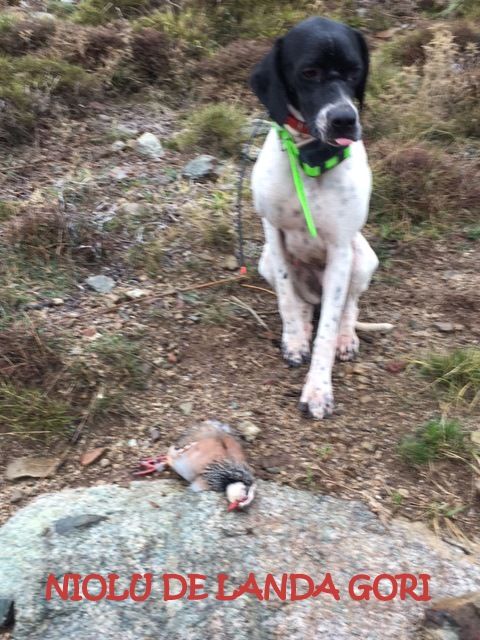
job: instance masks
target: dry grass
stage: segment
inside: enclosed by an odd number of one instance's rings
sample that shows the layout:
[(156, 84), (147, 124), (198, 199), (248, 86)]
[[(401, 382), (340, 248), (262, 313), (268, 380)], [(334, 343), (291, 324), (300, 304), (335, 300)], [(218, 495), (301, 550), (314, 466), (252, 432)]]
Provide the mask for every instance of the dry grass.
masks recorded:
[(46, 45), (55, 31), (56, 28), (55, 21), (47, 17), (37, 18), (30, 18), (21, 13), (12, 12), (0, 13), (0, 50), (3, 54), (18, 55), (37, 49)]
[(37, 207), (31, 206), (20, 215), (12, 219), (6, 227), (4, 236), (5, 240), (14, 250), (18, 251), (31, 258), (39, 258), (45, 261), (65, 255), (69, 244), (69, 231), (65, 215), (58, 209), (46, 209), (41, 206)]
[(6, 56), (0, 59), (0, 99), (3, 105), (0, 115), (0, 142), (13, 144), (30, 139), (39, 122), (61, 106), (78, 111), (80, 99), (93, 96), (95, 92), (96, 82), (83, 68), (62, 61), (26, 55), (18, 58)]
[[(16, 323), (0, 332), (0, 427), (24, 435), (62, 435), (70, 425), (88, 413), (89, 419), (103, 420), (120, 413), (126, 414), (127, 410), (123, 403), (124, 395), (123, 388), (144, 389), (150, 374), (150, 367), (139, 336), (105, 335), (78, 355), (71, 357), (68, 335), (61, 341), (53, 336), (47, 337), (39, 328), (27, 323)], [(107, 393), (105, 390), (105, 380), (109, 381)], [(92, 406), (92, 396), (96, 400)]]
[(207, 101), (217, 100), (223, 97), (230, 99), (233, 93), (237, 99), (241, 98), (243, 105), (248, 104), (258, 107), (258, 101), (249, 88), (248, 79), (255, 64), (261, 60), (271, 46), (271, 40), (236, 40), (198, 62), (196, 66), (196, 73), (201, 73), (202, 81), (195, 89), (201, 99)]
[(18, 322), (0, 331), (0, 380), (6, 383), (18, 385), (42, 385), (46, 388), (51, 380), (62, 368), (63, 364), (59, 354), (58, 344), (45, 338), (38, 328), (27, 323), (18, 323)]
[(64, 365), (60, 355), (61, 351), (59, 343), (46, 338), (38, 328), (27, 322), (18, 322), (0, 332), (0, 427), (25, 435), (38, 435), (63, 434), (72, 421), (75, 413), (68, 400), (58, 394), (58, 382), (63, 373)]
[(144, 242), (135, 244), (129, 251), (127, 257), (127, 262), (133, 269), (147, 273), (151, 277), (156, 277), (161, 273), (164, 267), (166, 259), (165, 242), (160, 238), (152, 238)]
[(4, 246), (8, 246), (23, 259), (27, 259), (31, 262), (39, 261), (43, 263), (65, 261), (72, 263), (83, 264), (101, 259), (110, 245), (107, 238), (89, 222), (80, 217), (67, 216), (59, 206), (48, 200), (48, 196), (44, 194), (39, 195), (23, 203), (16, 215), (12, 217), (4, 224), (3, 237)]
[(173, 46), (168, 36), (164, 33), (151, 28), (143, 28), (132, 35), (131, 44), (132, 58), (135, 68), (150, 82), (169, 77), (171, 73), (171, 55), (173, 51)]
[(475, 23), (464, 20), (459, 20), (450, 22), (436, 23), (425, 23), (425, 25), (399, 36), (381, 50), (381, 55), (384, 61), (391, 62), (401, 67), (415, 65), (423, 66), (426, 62), (428, 50), (427, 46), (431, 44), (438, 32), (443, 29), (451, 33), (456, 46), (461, 54), (466, 54), (471, 47), (480, 48), (480, 28)]
[(462, 51), (450, 30), (436, 31), (431, 41), (424, 46), (425, 60), (423, 64), (413, 64), (400, 70), (388, 64), (380, 51), (374, 58), (373, 69), (379, 73), (370, 95), (367, 128), (370, 134), (377, 138), (381, 136), (406, 140), (414, 138), (451, 141), (461, 137), (480, 137), (480, 73), (478, 65), (479, 51), (476, 45), (471, 43)]
[(107, 368), (107, 376), (110, 381), (115, 380), (118, 382), (137, 389), (141, 389), (145, 388), (150, 370), (149, 362), (141, 340), (138, 336), (130, 336), (117, 334), (103, 336), (94, 343), (91, 348), (91, 352), (95, 354), (102, 366)]
[(454, 216), (457, 221), (460, 217), (466, 220), (473, 220), (480, 195), (479, 177), (472, 162), (458, 162), (455, 157), (447, 154), (430, 145), (404, 145), (391, 152), (389, 142), (376, 147), (374, 156), (377, 156), (373, 163), (374, 184), (372, 202), (372, 215), (374, 220), (380, 223), (388, 223), (404, 231), (410, 230), (417, 225), (427, 224), (440, 229), (449, 225)]

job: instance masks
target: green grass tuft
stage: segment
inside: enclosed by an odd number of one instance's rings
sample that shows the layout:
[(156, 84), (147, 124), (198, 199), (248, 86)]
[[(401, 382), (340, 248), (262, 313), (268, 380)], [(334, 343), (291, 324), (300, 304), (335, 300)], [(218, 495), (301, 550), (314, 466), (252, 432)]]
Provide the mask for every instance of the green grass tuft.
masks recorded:
[(418, 429), (414, 435), (405, 437), (399, 445), (399, 450), (401, 455), (406, 462), (413, 465), (418, 465), (425, 464), (439, 458), (448, 457), (450, 453), (459, 454), (463, 453), (465, 449), (465, 436), (459, 423), (453, 420), (433, 419)]
[(477, 402), (480, 396), (480, 348), (472, 348), (458, 349), (446, 354), (429, 354), (424, 360), (414, 362), (420, 368), (420, 372), (433, 381), (435, 385), (447, 391), (450, 395), (459, 400), (466, 400), (473, 405)]
[(92, 345), (91, 350), (108, 369), (108, 375), (117, 379), (134, 388), (141, 389), (145, 387), (147, 375), (148, 373), (145, 366), (147, 363), (143, 350), (142, 345), (138, 339), (127, 336), (117, 335), (104, 335)]
[(146, 16), (140, 18), (133, 23), (134, 32), (145, 28), (152, 29), (162, 33), (176, 43), (178, 47), (187, 51), (193, 55), (203, 52), (208, 51), (211, 46), (211, 39), (209, 35), (209, 28), (207, 18), (204, 12), (199, 11), (192, 8), (187, 7), (180, 12), (169, 10), (155, 11)]
[(20, 208), (18, 203), (14, 201), (6, 200), (0, 200), (0, 221), (4, 221), (9, 219), (16, 215)]
[(37, 389), (24, 387), (17, 387), (11, 384), (0, 384), (0, 424), (9, 430), (22, 434), (35, 436), (35, 432), (48, 432), (45, 434), (60, 434), (66, 431), (72, 422), (74, 413), (69, 405), (62, 400), (49, 398), (45, 393)]
[(238, 155), (241, 151), (242, 143), (245, 139), (245, 132), (246, 118), (244, 112), (237, 106), (226, 104), (214, 104), (195, 110), (187, 120), (185, 129), (176, 139), (176, 143), (181, 150), (186, 150), (195, 147), (211, 152), (229, 155)]
[(49, 0), (47, 4), (47, 11), (52, 14), (60, 18), (67, 18), (73, 15), (76, 9), (75, 5), (64, 2), (61, 0)]
[(468, 240), (475, 241), (480, 240), (480, 225), (475, 225), (466, 229), (466, 236)]
[(134, 18), (139, 16), (148, 11), (152, 4), (151, 0), (81, 0), (73, 16), (74, 20), (80, 24), (96, 26), (107, 23), (112, 20), (122, 18)]

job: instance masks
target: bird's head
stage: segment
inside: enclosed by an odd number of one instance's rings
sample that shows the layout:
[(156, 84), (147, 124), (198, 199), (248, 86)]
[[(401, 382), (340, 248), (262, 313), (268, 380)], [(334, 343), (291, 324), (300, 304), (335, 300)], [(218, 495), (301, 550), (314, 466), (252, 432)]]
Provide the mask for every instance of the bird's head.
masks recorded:
[(255, 496), (256, 485), (252, 484), (248, 486), (243, 482), (235, 482), (227, 485), (226, 490), (226, 494), (229, 504), (228, 511), (245, 508), (247, 506), (252, 502)]

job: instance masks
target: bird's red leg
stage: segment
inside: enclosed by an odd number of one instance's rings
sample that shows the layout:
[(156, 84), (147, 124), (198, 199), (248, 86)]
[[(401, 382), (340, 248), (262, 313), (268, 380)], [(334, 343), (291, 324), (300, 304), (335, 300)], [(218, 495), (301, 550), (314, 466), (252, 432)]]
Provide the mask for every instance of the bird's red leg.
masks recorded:
[(144, 476), (152, 474), (158, 472), (164, 471), (169, 464), (168, 456), (165, 454), (163, 454), (158, 456), (144, 460), (140, 461), (137, 470), (133, 472), (133, 475), (138, 476)]

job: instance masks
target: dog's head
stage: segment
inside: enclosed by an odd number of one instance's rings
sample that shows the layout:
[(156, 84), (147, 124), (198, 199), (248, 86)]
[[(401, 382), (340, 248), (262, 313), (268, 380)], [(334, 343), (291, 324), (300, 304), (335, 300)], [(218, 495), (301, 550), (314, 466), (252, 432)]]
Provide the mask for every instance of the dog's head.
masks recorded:
[(331, 144), (344, 144), (361, 138), (361, 129), (356, 101), (362, 108), (369, 64), (368, 50), (364, 37), (357, 31), (343, 24), (327, 19), (316, 17), (303, 21), (290, 30), (284, 37), (277, 40), (272, 49), (262, 61), (256, 65), (251, 77), (251, 87), (259, 99), (267, 108), (274, 121), (283, 126), (289, 114), (289, 105), (300, 112), (313, 136)]

